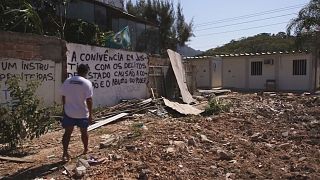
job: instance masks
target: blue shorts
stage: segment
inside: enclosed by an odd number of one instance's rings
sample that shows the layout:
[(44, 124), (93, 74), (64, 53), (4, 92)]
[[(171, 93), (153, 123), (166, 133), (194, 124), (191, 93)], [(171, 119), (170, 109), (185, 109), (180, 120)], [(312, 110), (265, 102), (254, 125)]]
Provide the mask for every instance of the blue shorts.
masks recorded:
[(61, 124), (62, 122), (62, 127), (64, 128), (72, 126), (76, 126), (75, 125), (79, 127), (80, 128), (88, 128), (89, 124), (89, 119), (87, 118), (72, 118), (68, 116), (65, 113), (63, 117)]

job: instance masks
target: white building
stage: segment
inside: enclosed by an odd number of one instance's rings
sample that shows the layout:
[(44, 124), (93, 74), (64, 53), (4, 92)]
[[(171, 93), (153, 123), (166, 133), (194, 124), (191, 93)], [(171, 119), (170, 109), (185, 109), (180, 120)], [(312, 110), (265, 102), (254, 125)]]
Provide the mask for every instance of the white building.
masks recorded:
[[(192, 62), (196, 69), (196, 80), (197, 88), (206, 87), (215, 87), (221, 83), (222, 88), (228, 88), (242, 90), (264, 90), (287, 91), (308, 91), (312, 92), (320, 87), (320, 66), (319, 61), (315, 55), (306, 51), (300, 52), (279, 52), (232, 54), (222, 55), (218, 55), (214, 57), (191, 57), (184, 58)], [(217, 63), (219, 58), (223, 60), (221, 66)], [(214, 67), (216, 64), (216, 70)]]
[(206, 56), (202, 57), (190, 57), (185, 58), (186, 70), (187, 75), (192, 72), (193, 79), (194, 83), (193, 83), (196, 88), (199, 89), (209, 89), (219, 87), (223, 86), (222, 85), (222, 59), (219, 57), (211, 57)]

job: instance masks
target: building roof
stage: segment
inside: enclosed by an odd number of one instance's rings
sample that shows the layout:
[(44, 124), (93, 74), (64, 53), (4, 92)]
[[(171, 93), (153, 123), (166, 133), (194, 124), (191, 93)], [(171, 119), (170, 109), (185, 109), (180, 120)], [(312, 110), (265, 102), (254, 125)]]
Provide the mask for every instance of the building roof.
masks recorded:
[(297, 51), (287, 51), (269, 52), (251, 53), (244, 53), (226, 54), (218, 54), (210, 56), (201, 56), (187, 57), (183, 57), (184, 60), (193, 59), (203, 59), (215, 57), (232, 57), (249, 56), (260, 56), (267, 55), (284, 54), (296, 54), (307, 53), (305, 54), (311, 53), (307, 50), (299, 50)]

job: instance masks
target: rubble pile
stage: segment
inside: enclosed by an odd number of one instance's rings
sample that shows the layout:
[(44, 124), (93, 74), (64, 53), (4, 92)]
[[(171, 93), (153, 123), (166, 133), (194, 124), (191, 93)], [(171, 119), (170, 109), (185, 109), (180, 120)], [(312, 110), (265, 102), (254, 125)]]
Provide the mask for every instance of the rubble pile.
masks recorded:
[[(229, 93), (219, 97), (230, 103), (230, 111), (210, 116), (173, 116), (169, 114), (165, 117), (155, 115), (148, 110), (147, 113), (138, 114), (132, 113), (136, 110), (129, 111), (132, 115), (115, 123), (100, 127), (90, 133), (90, 146), (93, 150), (85, 156), (79, 156), (82, 149), (79, 134), (73, 134), (70, 150), (73, 155), (72, 161), (64, 166), (73, 168), (67, 170), (61, 166), (53, 170), (49, 170), (41, 174), (29, 170), (36, 167), (40, 167), (60, 161), (61, 150), (60, 143), (57, 139), (61, 139), (62, 131), (48, 134), (32, 142), (28, 149), (36, 152), (28, 158), (38, 159), (36, 163), (21, 163), (0, 161), (0, 177), (23, 177), (40, 177), (46, 179), (65, 179), (77, 177), (95, 179), (320, 179), (320, 108), (319, 97), (306, 94), (278, 93), (245, 93), (227, 92)], [(113, 112), (122, 112), (128, 109), (139, 109), (139, 101), (115, 106), (107, 110), (104, 109), (97, 113), (103, 117)], [(157, 105), (149, 103), (146, 107)], [(20, 169), (20, 174), (14, 173)], [(205, 97), (200, 99), (206, 100), (209, 98)], [(53, 153), (53, 157), (47, 158)]]

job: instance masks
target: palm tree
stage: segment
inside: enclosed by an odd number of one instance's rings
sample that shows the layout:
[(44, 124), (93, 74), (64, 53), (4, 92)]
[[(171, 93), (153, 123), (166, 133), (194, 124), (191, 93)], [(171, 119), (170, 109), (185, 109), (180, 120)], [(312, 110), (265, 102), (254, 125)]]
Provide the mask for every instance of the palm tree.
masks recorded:
[(287, 27), (287, 32), (289, 35), (292, 30), (296, 35), (299, 34), (306, 32), (310, 32), (319, 31), (320, 23), (320, 0), (310, 0), (310, 1), (305, 7), (300, 10), (297, 17), (291, 20)]

